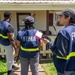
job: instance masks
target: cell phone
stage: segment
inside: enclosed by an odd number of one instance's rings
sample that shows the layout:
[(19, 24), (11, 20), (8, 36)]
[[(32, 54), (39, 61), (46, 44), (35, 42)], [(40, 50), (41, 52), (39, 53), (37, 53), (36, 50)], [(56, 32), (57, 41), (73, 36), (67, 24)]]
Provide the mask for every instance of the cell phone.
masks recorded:
[(44, 38), (50, 41), (51, 41), (51, 38), (46, 35), (43, 35), (42, 38)]

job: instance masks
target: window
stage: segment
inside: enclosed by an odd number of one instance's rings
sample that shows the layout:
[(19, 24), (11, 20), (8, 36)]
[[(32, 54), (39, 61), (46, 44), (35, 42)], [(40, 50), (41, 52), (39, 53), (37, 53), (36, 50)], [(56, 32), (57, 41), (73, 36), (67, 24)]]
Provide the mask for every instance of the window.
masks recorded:
[(18, 30), (20, 30), (24, 28), (25, 28), (24, 20), (26, 17), (27, 16), (32, 14), (30, 13), (17, 13), (17, 24)]
[(64, 26), (59, 23), (60, 16), (58, 16), (59, 12), (56, 12), (55, 14), (55, 18), (56, 26)]

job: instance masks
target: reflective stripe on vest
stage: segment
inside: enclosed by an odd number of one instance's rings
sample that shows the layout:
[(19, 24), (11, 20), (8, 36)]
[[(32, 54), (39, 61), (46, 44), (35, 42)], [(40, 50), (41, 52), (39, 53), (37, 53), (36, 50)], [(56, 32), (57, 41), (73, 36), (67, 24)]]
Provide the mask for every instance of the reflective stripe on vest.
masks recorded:
[(1, 34), (0, 33), (0, 37), (5, 38), (3, 39), (8, 39), (8, 36), (5, 36)]
[[(0, 38), (1, 37), (5, 39), (8, 39), (8, 36), (3, 36), (5, 35), (0, 34)], [(14, 37), (14, 33), (13, 36), (11, 37)]]
[(75, 57), (75, 52), (71, 52), (70, 54), (65, 57), (56, 56), (57, 58), (62, 59), (68, 60), (69, 59), (72, 57)]
[(40, 49), (38, 48), (25, 48), (21, 46), (21, 48), (20, 46), (21, 50), (29, 52), (34, 51), (38, 51)]

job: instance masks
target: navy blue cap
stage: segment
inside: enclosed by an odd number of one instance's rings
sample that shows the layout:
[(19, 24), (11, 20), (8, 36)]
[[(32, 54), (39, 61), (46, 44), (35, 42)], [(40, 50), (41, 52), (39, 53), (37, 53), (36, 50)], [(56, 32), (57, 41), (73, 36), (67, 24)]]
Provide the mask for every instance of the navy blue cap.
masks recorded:
[(34, 18), (32, 16), (28, 16), (26, 17), (24, 22), (30, 24), (30, 23), (34, 23)]

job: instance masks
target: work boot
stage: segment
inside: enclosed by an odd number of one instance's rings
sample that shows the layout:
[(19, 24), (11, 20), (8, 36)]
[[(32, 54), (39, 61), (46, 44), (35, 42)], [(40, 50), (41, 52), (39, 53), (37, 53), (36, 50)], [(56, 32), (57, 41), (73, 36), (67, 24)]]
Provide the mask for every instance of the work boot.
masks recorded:
[(12, 71), (13, 70), (8, 70), (7, 75), (10, 75)]

